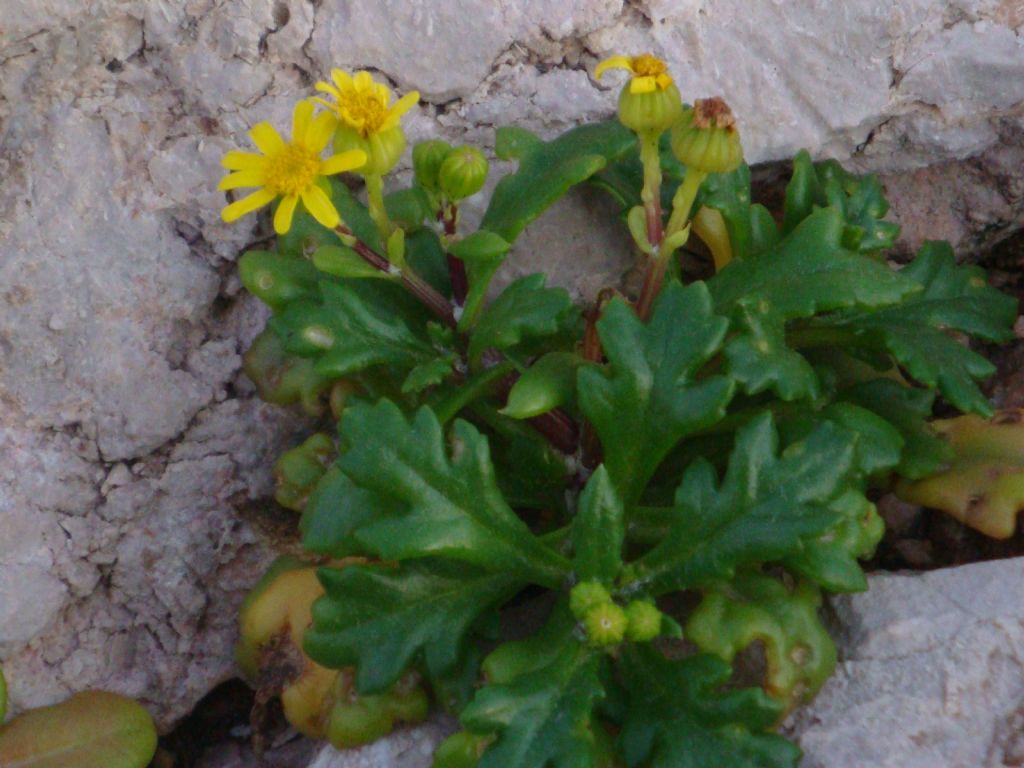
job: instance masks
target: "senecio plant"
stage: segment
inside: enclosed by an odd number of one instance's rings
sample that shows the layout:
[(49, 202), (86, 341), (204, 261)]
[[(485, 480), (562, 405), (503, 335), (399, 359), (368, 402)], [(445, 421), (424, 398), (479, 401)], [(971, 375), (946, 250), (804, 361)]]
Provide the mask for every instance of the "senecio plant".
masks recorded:
[[(465, 232), (459, 205), (484, 187), (489, 165), (479, 149), (430, 140), (413, 147), (413, 184), (385, 194), (383, 181), (407, 147), (400, 118), (419, 98), (413, 92), (398, 100), (368, 73), (334, 72), (319, 98), (296, 105), (290, 142), (264, 122), (249, 132), (260, 153), (228, 152), (221, 189), (259, 188), (223, 209), (227, 221), (275, 201), (276, 251), (247, 251), (240, 260), (241, 279), (273, 312), (246, 357), (246, 370), (266, 401), (300, 405), (337, 425), (284, 454), (277, 466), (277, 500), (300, 513), (304, 557), (278, 561), (243, 607), (239, 661), (266, 696), (280, 694), (287, 718), (304, 733), (351, 747), (426, 716), (431, 699), (458, 718), (462, 729), (437, 748), (435, 768), (771, 767), (797, 766), (799, 748), (772, 731), (793, 708), (812, 698), (834, 668), (837, 653), (818, 616), (822, 595), (866, 588), (859, 560), (871, 555), (884, 529), (868, 491), (913, 485), (947, 467), (955, 447), (928, 424), (936, 405), (989, 417), (992, 409), (976, 384), (994, 368), (964, 343), (968, 336), (994, 343), (1010, 339), (1016, 303), (988, 285), (980, 268), (958, 266), (948, 244), (930, 242), (901, 270), (883, 258), (898, 233), (878, 182), (798, 154), (779, 215), (754, 202), (734, 116), (720, 97), (684, 103), (663, 61), (646, 55), (607, 59), (596, 70), (627, 69), (616, 120), (579, 126), (547, 142), (516, 126), (497, 130), (495, 153), (519, 167), (496, 183), (478, 229)], [(582, 307), (536, 273), (497, 289), (491, 283), (520, 232), (569, 189), (584, 182), (609, 192), (636, 244), (642, 279), (633, 297), (609, 288)], [(365, 204), (336, 176), (348, 170), (364, 180)], [(554, 260), (565, 243), (548, 244)]]

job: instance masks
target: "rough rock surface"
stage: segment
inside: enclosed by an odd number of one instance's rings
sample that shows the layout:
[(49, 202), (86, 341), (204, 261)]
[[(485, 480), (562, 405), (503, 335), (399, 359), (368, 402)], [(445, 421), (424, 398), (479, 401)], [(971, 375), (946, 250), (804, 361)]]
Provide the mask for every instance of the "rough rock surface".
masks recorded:
[(805, 751), (804, 768), (933, 768), (1010, 768), (1024, 763), (1024, 558), (983, 563), (919, 575), (874, 575), (868, 593), (833, 600), (835, 632), (840, 650), (839, 672), (828, 682), (811, 707), (798, 713), (791, 725)]
[[(99, 685), (141, 697), (167, 728), (231, 668), (228, 652), (237, 602), (271, 553), (255, 527), (238, 510), (268, 494), (268, 464), (296, 426), (293, 418), (257, 403), (239, 371), (240, 355), (261, 321), (256, 304), (240, 297), (233, 261), (256, 227), (220, 223), (217, 160), (259, 119), (286, 125), (293, 100), (332, 67), (375, 67), (401, 87), (420, 89), (425, 101), (408, 119), (409, 134), (491, 143), (493, 125), (514, 122), (550, 135), (582, 120), (610, 115), (619, 80), (597, 85), (590, 76), (595, 61), (611, 52), (652, 50), (670, 60), (686, 95), (726, 94), (738, 113), (750, 161), (780, 160), (800, 146), (892, 175), (898, 207), (918, 217), (908, 228), (911, 239), (942, 234), (969, 248), (1022, 224), (1024, 13), (1018, 0), (853, 0), (840, 4), (811, 0), (753, 4), (745, 0), (384, 0), (374, 3), (333, 0), (46, 0), (0, 0), (0, 493), (0, 658), (10, 683), (14, 710), (53, 701), (70, 690)], [(598, 283), (629, 270), (630, 257), (591, 238), (574, 238), (550, 254), (562, 274), (590, 254), (602, 258)], [(543, 263), (539, 235), (564, 228), (541, 223), (513, 259), (512, 272)], [(564, 204), (554, 216), (572, 217), (586, 198)]]

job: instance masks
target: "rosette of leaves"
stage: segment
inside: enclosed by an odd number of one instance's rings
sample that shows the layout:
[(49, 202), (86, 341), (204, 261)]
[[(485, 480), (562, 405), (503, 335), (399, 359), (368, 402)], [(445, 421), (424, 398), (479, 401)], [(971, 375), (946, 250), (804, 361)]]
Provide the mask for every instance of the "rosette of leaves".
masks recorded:
[[(892, 269), (879, 254), (896, 236), (878, 183), (798, 155), (779, 222), (751, 198), (749, 168), (708, 177), (695, 206), (720, 220), (730, 244), (732, 263), (704, 281), (669, 280), (643, 321), (624, 297), (604, 302), (585, 324), (566, 292), (531, 274), (494, 293), (492, 281), (519, 232), (572, 186), (592, 181), (628, 209), (640, 201), (636, 139), (616, 122), (579, 127), (547, 143), (521, 129), (500, 129), (496, 152), (519, 167), (499, 182), (478, 230), (460, 237), (441, 236), (429, 223), (439, 218), (414, 185), (389, 199), (393, 219), (403, 227), (406, 261), (453, 310), (449, 318), (416, 297), (395, 273), (370, 267), (361, 254), (298, 213), (294, 230), (272, 250), (243, 256), (242, 279), (273, 310), (266, 332), (294, 402), (346, 388), (337, 415), (337, 458), (295, 483), (305, 548), (312, 556), (366, 558), (360, 564), (319, 569), (324, 595), (314, 605), (304, 651), (325, 668), (352, 668), (359, 695), (382, 694), (414, 668), (463, 727), (436, 755), (437, 768), (796, 766), (800, 750), (771, 731), (791, 708), (810, 699), (831, 672), (836, 653), (817, 616), (823, 593), (865, 589), (859, 560), (870, 556), (883, 531), (868, 490), (928, 476), (944, 466), (950, 449), (928, 426), (936, 402), (986, 417), (991, 411), (977, 384), (993, 370), (964, 340), (1006, 341), (1017, 309), (973, 267), (959, 267), (947, 245), (928, 243), (904, 270)], [(599, 638), (570, 606), (569, 593), (582, 582), (601, 585), (613, 617), (636, 603), (660, 606), (660, 637), (610, 630)], [(344, 186), (335, 185), (332, 199), (363, 248), (385, 250), (367, 212)], [(733, 679), (733, 662), (756, 642), (766, 650), (765, 678), (740, 688)], [(666, 155), (664, 199), (669, 202), (684, 169)], [(543, 615), (507, 639), (525, 604)], [(465, 269), (466, 292), (452, 291), (452, 263)], [(697, 606), (687, 614), (672, 611), (683, 593)]]

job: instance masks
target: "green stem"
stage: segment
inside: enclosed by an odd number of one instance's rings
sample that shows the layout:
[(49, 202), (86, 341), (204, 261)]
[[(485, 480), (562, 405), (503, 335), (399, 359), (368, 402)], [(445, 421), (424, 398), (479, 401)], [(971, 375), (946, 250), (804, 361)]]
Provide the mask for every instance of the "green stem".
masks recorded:
[(449, 421), (457, 415), (459, 411), (475, 400), (485, 395), (496, 387), (497, 383), (514, 371), (514, 367), (510, 362), (505, 361), (469, 378), (465, 383), (454, 392), (441, 400), (432, 404), (433, 409), (439, 421), (443, 424)]
[(383, 195), (383, 181), (382, 176), (375, 174), (369, 174), (364, 177), (367, 190), (369, 212), (383, 239), (386, 243), (394, 228), (387, 213)]
[(689, 168), (673, 199), (673, 209), (668, 226), (667, 231), (670, 235), (683, 229), (688, 223), (692, 207), (700, 187), (708, 173)]
[(643, 187), (641, 193), (641, 198), (646, 212), (647, 234), (648, 242), (657, 249), (663, 238), (662, 213), (660, 200), (662, 177), (659, 143), (659, 136), (655, 134), (639, 134), (641, 163), (643, 167)]

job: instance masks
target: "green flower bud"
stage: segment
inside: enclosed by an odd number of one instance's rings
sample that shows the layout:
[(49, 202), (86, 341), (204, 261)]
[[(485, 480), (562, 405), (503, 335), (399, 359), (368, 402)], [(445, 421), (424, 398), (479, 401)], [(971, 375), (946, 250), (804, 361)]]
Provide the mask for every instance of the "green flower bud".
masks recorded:
[(706, 173), (725, 173), (736, 169), (743, 160), (742, 147), (734, 116), (723, 98), (696, 100), (693, 106), (684, 110), (681, 117), (672, 128), (671, 145), (674, 154), (687, 168)]
[(438, 191), (438, 178), (441, 166), (452, 149), (451, 145), (441, 139), (436, 139), (421, 142), (415, 145), (412, 153), (415, 178), (422, 187), (432, 192)]
[(583, 620), (589, 644), (595, 647), (603, 647), (617, 644), (623, 640), (627, 628), (628, 622), (625, 611), (615, 603), (607, 602), (598, 605), (588, 611)]
[(614, 56), (601, 62), (595, 70), (595, 75), (599, 80), (607, 69), (625, 69), (631, 73), (631, 78), (621, 90), (618, 105), (618, 116), (623, 125), (640, 134), (651, 134), (657, 137), (677, 120), (682, 110), (681, 97), (664, 61), (650, 54), (644, 54), (634, 57)]
[(645, 133), (659, 135), (672, 126), (682, 113), (682, 100), (677, 88), (673, 83), (662, 89), (657, 89), (644, 93), (634, 93), (628, 83), (620, 93), (618, 104), (618, 116), (623, 125), (638, 133)]
[(598, 582), (588, 581), (575, 585), (570, 593), (570, 610), (576, 618), (582, 620), (588, 612), (599, 605), (611, 602), (611, 596), (605, 587)]
[(649, 642), (658, 636), (661, 631), (662, 614), (654, 604), (644, 601), (633, 601), (626, 606), (625, 613), (628, 623), (626, 631), (626, 638), (631, 641), (638, 642)]
[(439, 169), (438, 178), (440, 190), (449, 200), (456, 201), (466, 198), (476, 193), (483, 187), (489, 168), (488, 161), (480, 150), (471, 146), (460, 146), (450, 151)]
[(366, 138), (357, 130), (340, 122), (334, 137), (334, 149), (336, 153), (357, 149), (363, 151), (367, 157), (367, 162), (353, 172), (363, 176), (373, 175), (382, 176), (388, 173), (395, 165), (401, 156), (406, 146), (406, 140), (403, 129), (399, 126), (372, 133)]

